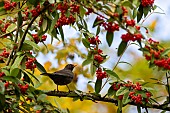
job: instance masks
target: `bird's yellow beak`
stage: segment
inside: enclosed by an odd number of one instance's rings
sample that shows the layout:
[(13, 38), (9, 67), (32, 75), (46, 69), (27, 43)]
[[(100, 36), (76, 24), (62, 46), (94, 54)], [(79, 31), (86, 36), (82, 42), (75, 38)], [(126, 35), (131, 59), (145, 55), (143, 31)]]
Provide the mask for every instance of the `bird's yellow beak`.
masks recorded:
[(78, 66), (76, 65), (78, 64), (73, 64), (74, 67)]

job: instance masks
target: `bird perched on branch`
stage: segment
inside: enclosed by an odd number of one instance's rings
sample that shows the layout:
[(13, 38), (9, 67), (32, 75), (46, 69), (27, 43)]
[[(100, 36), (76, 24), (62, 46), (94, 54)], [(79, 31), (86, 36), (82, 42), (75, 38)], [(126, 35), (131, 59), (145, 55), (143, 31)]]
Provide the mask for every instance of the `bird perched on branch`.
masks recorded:
[(76, 65), (71, 64), (67, 64), (64, 69), (57, 71), (53, 73), (43, 73), (40, 75), (45, 75), (50, 77), (54, 82), (57, 86), (57, 91), (60, 91), (58, 89), (58, 85), (66, 85), (69, 90), (70, 92), (70, 90), (67, 84), (68, 84), (72, 81), (74, 77), (74, 73), (72, 71)]

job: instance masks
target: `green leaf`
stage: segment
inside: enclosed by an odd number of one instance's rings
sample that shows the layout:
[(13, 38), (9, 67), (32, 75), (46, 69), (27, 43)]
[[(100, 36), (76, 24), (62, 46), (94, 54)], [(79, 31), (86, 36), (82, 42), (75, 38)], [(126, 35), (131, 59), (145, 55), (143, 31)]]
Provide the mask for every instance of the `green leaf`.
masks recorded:
[(98, 94), (101, 90), (102, 83), (102, 79), (96, 79), (95, 88), (95, 92)]
[(170, 52), (170, 48), (168, 48), (164, 50), (161, 54), (161, 56), (165, 56), (166, 55)]
[(98, 22), (97, 16), (94, 22), (92, 27), (94, 28), (95, 27), (101, 23), (103, 22), (103, 20), (99, 21)]
[(113, 41), (114, 36), (112, 35), (114, 35), (113, 32), (107, 32), (106, 35), (106, 40), (109, 46), (110, 47)]
[(24, 78), (23, 76), (24, 80), (25, 81), (32, 84), (34, 87), (34, 84), (32, 80), (30, 78), (26, 73), (22, 73), (24, 74)]
[(90, 68), (91, 76), (93, 76), (95, 74), (96, 70), (96, 66), (93, 65), (93, 63), (92, 61)]
[(56, 23), (57, 19), (58, 21), (59, 15), (57, 13), (52, 21), (50, 28), (50, 32), (52, 32)]
[(86, 11), (81, 4), (80, 9), (80, 16), (83, 17), (85, 15)]
[(47, 94), (46, 96), (46, 94), (42, 94), (38, 96), (37, 101), (46, 101)]
[(119, 56), (122, 55), (125, 50), (127, 46), (127, 42), (123, 41), (122, 41), (119, 46), (118, 49), (117, 55)]
[(62, 40), (64, 45), (65, 45), (64, 40), (64, 33), (61, 25), (59, 28), (58, 27), (61, 37)]
[(45, 19), (43, 19), (42, 28), (43, 31), (46, 31), (48, 26), (47, 25), (47, 20)]
[(83, 38), (82, 37), (82, 42), (85, 47), (88, 48), (90, 47), (90, 43), (87, 39)]
[(122, 4), (122, 6), (127, 6), (131, 8), (132, 10), (133, 7), (132, 2), (128, 1), (123, 1)]
[(22, 60), (25, 56), (26, 55), (21, 55), (23, 56), (18, 56), (15, 61), (11, 67), (11, 69), (9, 70), (16, 68), (18, 68)]
[(89, 64), (94, 60), (90, 59), (87, 59), (83, 61), (82, 66), (84, 66)]
[(43, 73), (46, 73), (46, 71), (44, 67), (38, 62), (37, 61), (33, 63), (37, 64), (36, 65), (38, 70)]
[(28, 51), (33, 49), (34, 48), (30, 45), (25, 43), (23, 43), (21, 50)]
[(26, 40), (23, 42), (31, 46), (37, 50), (40, 50), (39, 46), (34, 42), (29, 40)]
[(143, 15), (143, 7), (144, 6), (140, 5), (137, 13), (137, 23), (140, 21)]
[(100, 26), (98, 26), (96, 32), (96, 37), (100, 32)]
[(25, 70), (22, 70), (22, 72), (27, 74), (28, 75), (32, 76), (33, 78), (39, 82), (39, 80), (31, 73)]
[(35, 110), (42, 110), (43, 108), (44, 107), (40, 105), (36, 105), (32, 108)]
[(14, 30), (15, 28), (16, 30), (16, 24), (10, 24), (10, 26), (5, 30), (7, 30), (7, 34), (8, 33)]
[(118, 108), (120, 112), (121, 113), (122, 113), (122, 109), (123, 105), (122, 100), (119, 100), (118, 98)]
[(114, 71), (105, 69), (104, 70), (109, 76), (114, 77), (118, 79), (121, 79), (119, 77)]
[(140, 105), (137, 105), (137, 109), (138, 113), (141, 113), (141, 110)]
[(116, 96), (122, 95), (128, 92), (129, 91), (127, 87), (121, 87), (118, 91), (117, 89)]
[(83, 19), (84, 28), (88, 31), (88, 27), (86, 21)]
[(6, 76), (9, 76), (10, 74), (9, 70), (5, 68), (1, 68), (1, 72), (4, 72)]
[(143, 7), (144, 18), (145, 17), (147, 16), (149, 11), (150, 11), (151, 7)]
[(0, 110), (1, 112), (4, 108), (5, 104), (5, 95), (1, 94), (0, 95), (1, 99), (0, 97)]
[(17, 27), (20, 27), (22, 25), (23, 21), (22, 20), (22, 15), (20, 10), (18, 13), (18, 14)]
[(5, 87), (3, 82), (0, 82), (0, 94), (4, 94), (5, 90)]
[(20, 83), (20, 80), (17, 78), (13, 76), (5, 76), (4, 75), (3, 80), (10, 81), (16, 83)]
[[(6, 14), (6, 10), (4, 8), (0, 8), (0, 15), (2, 15)], [(1, 17), (0, 17), (1, 20), (3, 18)]]
[(11, 68), (10, 71), (10, 76), (15, 76), (15, 78), (18, 74), (20, 70), (19, 68)]
[(111, 86), (108, 91), (107, 94), (109, 97), (110, 97), (116, 94), (116, 91), (112, 89), (114, 88)]
[(40, 1), (41, 0), (28, 0), (29, 3), (35, 6), (37, 6)]
[(130, 102), (131, 100), (129, 98), (129, 94), (130, 92), (129, 91), (127, 92), (123, 95), (123, 100), (122, 101), (124, 105)]
[(135, 19), (137, 15), (138, 11), (138, 9), (134, 9), (133, 12), (133, 19)]

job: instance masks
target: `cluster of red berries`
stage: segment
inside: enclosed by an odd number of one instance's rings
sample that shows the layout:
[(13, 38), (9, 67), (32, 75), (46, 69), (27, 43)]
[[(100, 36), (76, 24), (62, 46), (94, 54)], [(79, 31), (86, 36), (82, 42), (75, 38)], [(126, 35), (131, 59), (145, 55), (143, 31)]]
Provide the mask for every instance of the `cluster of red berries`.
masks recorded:
[(11, 2), (6, 1), (5, 0), (4, 5), (5, 10), (10, 10), (15, 7), (16, 7), (17, 3), (15, 2), (9, 3)]
[(22, 85), (23, 84), (18, 84), (18, 85), (20, 89), (21, 93), (24, 93), (22, 94), (26, 93), (26, 92), (29, 87), (29, 85), (28, 84)]
[(39, 34), (32, 34), (34, 40), (37, 45), (40, 41), (41, 42), (46, 41), (47, 35), (42, 35), (41, 39), (38, 35)]
[(141, 4), (142, 4), (143, 7), (152, 6), (154, 2), (154, 0), (142, 0)]
[(161, 67), (165, 69), (170, 70), (170, 58), (166, 59), (162, 59), (154, 60), (154, 64), (159, 67)]
[(36, 64), (33, 63), (37, 60), (34, 58), (27, 58), (27, 61), (25, 63), (26, 69), (34, 70), (32, 69), (36, 68)]
[[(128, 98), (132, 101), (130, 102), (134, 102), (136, 104), (140, 104), (147, 103), (151, 96), (152, 96), (151, 92), (147, 91), (146, 89), (142, 89), (142, 85), (139, 83), (137, 83), (135, 84), (130, 81), (127, 81), (127, 83), (119, 83), (117, 82), (113, 83), (112, 87), (114, 91), (116, 91), (120, 89), (121, 87), (125, 87), (129, 89), (130, 93), (129, 91), (129, 96)], [(123, 99), (123, 95), (119, 95), (118, 98), (118, 99), (122, 100)], [(139, 91), (141, 91), (145, 93), (145, 95), (139, 94)]]
[(126, 20), (126, 26), (129, 26), (134, 27), (135, 25), (136, 24), (134, 19), (130, 19), (132, 20)]
[(63, 14), (69, 9), (69, 6), (67, 2), (63, 3), (60, 3), (58, 4), (56, 9), (61, 11), (62, 15)]
[[(9, 82), (7, 80), (4, 85), (6, 89), (8, 88), (9, 84)], [(5, 73), (4, 72), (0, 72), (0, 77), (6, 76), (5, 75)]]
[(64, 16), (66, 15), (61, 15), (61, 16), (57, 21), (54, 27), (57, 28), (64, 25), (74, 24), (74, 23), (76, 19), (71, 15), (68, 17)]
[(109, 22), (105, 22), (102, 16), (99, 17), (99, 15), (96, 19), (96, 23), (97, 21), (98, 25), (102, 25), (105, 29), (106, 30), (109, 32), (119, 31), (119, 25), (117, 23)]
[(99, 64), (102, 63), (102, 62), (104, 59), (101, 54), (97, 54), (94, 56), (94, 60), (98, 62)]
[(125, 16), (127, 16), (125, 15), (129, 12), (128, 11), (123, 5), (121, 8), (123, 12), (122, 15)]
[[(3, 25), (2, 26), (1, 31), (5, 33), (6, 33), (6, 30), (11, 24), (8, 22)], [(1, 25), (3, 23), (1, 22), (0, 22)]]
[(91, 8), (87, 8), (87, 12), (84, 14), (88, 15), (93, 12), (93, 9)]
[[(73, 17), (74, 12), (75, 13), (79, 13), (80, 11), (80, 6), (75, 4), (69, 4), (66, 2), (64, 3), (59, 3), (56, 9), (60, 11), (61, 12), (61, 16), (57, 21), (54, 27), (57, 28), (64, 25), (74, 24), (75, 20), (76, 21), (75, 17)], [(65, 13), (68, 11), (70, 12), (70, 15), (68, 16), (67, 17)]]
[(4, 72), (0, 72), (0, 77), (6, 76), (5, 75), (5, 73)]
[[(102, 63), (102, 61), (105, 59), (102, 55), (103, 52), (101, 49), (98, 48), (98, 44), (100, 44), (101, 42), (99, 38), (99, 36), (93, 37), (92, 38), (88, 38), (88, 40), (90, 42), (90, 44), (92, 44), (92, 45), (96, 45), (96, 47), (95, 46), (92, 46), (94, 51), (93, 51), (93, 54), (94, 54), (94, 60), (97, 61), (98, 64)], [(97, 48), (96, 48), (97, 47)]]
[(103, 72), (101, 68), (98, 68), (96, 71), (97, 79), (101, 79), (100, 80), (107, 77), (108, 76), (106, 72), (104, 70)]
[(95, 45), (97, 45), (101, 43), (100, 38), (99, 40), (99, 36), (95, 36), (97, 37), (88, 38), (88, 42), (89, 40), (90, 44)]
[(121, 37), (122, 39), (122, 40), (126, 42), (131, 41), (141, 40), (143, 37), (141, 33), (132, 34), (128, 33), (124, 34), (123, 33)]
[(79, 5), (71, 4), (70, 7), (70, 12), (73, 13), (79, 13), (80, 11), (80, 6)]
[(111, 22), (107, 22), (109, 23), (103, 23), (103, 25), (106, 31), (107, 30), (109, 32), (119, 31), (119, 25), (115, 23), (114, 24)]
[(148, 41), (148, 45), (145, 45), (144, 49), (146, 52), (145, 54), (144, 52), (145, 59), (149, 61), (151, 61), (149, 62), (161, 68), (163, 68), (167, 70), (170, 70), (170, 58), (167, 56), (161, 56), (161, 55), (165, 50), (162, 48), (157, 47), (159, 46), (159, 42), (157, 41), (155, 41), (150, 38)]
[(0, 55), (1, 57), (8, 58), (9, 56), (9, 52), (5, 51), (7, 50), (5, 48), (2, 53)]
[[(23, 20), (27, 20), (31, 14), (31, 17), (35, 17), (38, 16), (41, 10), (41, 7), (39, 3), (34, 9), (30, 10), (29, 9), (27, 6), (24, 10), (25, 17), (24, 15)], [(31, 13), (30, 14), (30, 12), (31, 12)]]
[(40, 4), (38, 4), (34, 9), (30, 10), (30, 11), (32, 15), (32, 17), (34, 17), (38, 16), (41, 10)]

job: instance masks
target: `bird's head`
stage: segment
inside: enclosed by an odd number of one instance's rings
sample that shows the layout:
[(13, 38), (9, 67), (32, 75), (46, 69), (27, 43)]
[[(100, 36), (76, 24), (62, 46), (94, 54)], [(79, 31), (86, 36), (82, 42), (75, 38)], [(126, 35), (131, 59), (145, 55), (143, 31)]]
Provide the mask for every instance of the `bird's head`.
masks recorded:
[(72, 71), (76, 65), (72, 64), (67, 64), (65, 67), (65, 69), (68, 69)]

